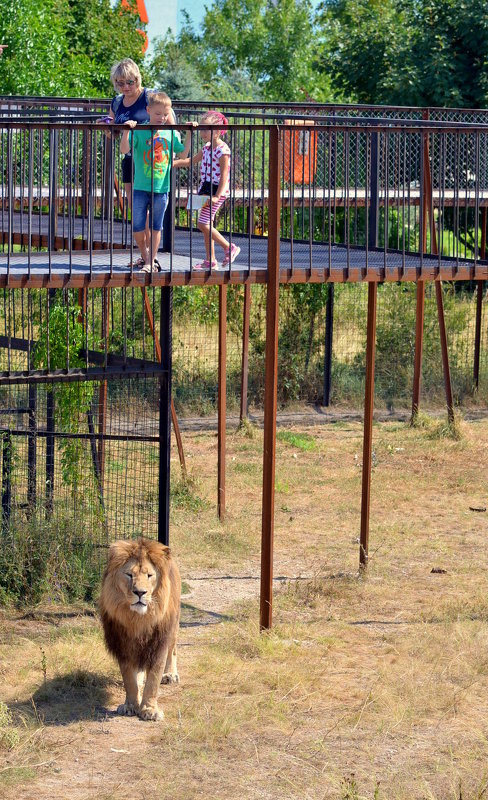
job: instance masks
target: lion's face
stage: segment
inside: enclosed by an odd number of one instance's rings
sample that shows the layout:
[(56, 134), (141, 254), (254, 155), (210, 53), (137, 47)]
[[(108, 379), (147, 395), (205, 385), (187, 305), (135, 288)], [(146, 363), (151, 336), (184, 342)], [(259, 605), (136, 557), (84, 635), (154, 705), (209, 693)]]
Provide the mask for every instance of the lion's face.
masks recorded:
[(100, 607), (102, 614), (119, 622), (122, 626), (130, 628), (135, 636), (141, 628), (147, 631), (166, 615), (171, 607), (172, 613), (179, 608), (179, 599), (180, 595), (178, 570), (171, 558), (169, 548), (155, 541), (142, 538), (138, 540), (118, 540), (110, 545), (107, 565), (103, 579), (100, 601)]
[(141, 615), (145, 614), (152, 603), (153, 593), (157, 586), (159, 578), (158, 570), (152, 562), (146, 557), (139, 559), (132, 557), (127, 561), (118, 569), (116, 578), (119, 591), (124, 595), (131, 610)]

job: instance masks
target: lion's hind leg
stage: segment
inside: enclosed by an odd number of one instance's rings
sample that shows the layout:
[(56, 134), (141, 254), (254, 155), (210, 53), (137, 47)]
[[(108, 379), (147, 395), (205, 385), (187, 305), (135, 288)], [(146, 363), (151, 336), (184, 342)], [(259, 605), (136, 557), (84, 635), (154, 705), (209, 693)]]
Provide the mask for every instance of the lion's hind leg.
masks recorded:
[(177, 669), (177, 648), (175, 642), (169, 651), (161, 681), (161, 684), (166, 684), (179, 683), (179, 675)]
[(126, 693), (126, 698), (124, 703), (119, 705), (117, 709), (117, 714), (127, 716), (133, 716), (138, 714), (140, 703), (139, 671), (127, 664), (120, 663), (120, 668)]

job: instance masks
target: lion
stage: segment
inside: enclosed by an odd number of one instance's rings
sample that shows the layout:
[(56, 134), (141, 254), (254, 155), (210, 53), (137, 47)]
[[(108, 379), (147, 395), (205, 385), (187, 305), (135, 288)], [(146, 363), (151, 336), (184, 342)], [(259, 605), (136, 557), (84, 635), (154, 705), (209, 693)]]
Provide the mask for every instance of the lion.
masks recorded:
[(133, 541), (118, 540), (110, 546), (107, 564), (103, 578), (99, 605), (107, 650), (118, 660), (126, 693), (125, 702), (118, 707), (117, 714), (130, 716), (137, 715), (144, 720), (162, 720), (165, 714), (157, 705), (159, 683), (179, 683), (176, 646), (179, 624), (181, 587), (180, 573), (169, 548), (156, 541), (142, 538)]

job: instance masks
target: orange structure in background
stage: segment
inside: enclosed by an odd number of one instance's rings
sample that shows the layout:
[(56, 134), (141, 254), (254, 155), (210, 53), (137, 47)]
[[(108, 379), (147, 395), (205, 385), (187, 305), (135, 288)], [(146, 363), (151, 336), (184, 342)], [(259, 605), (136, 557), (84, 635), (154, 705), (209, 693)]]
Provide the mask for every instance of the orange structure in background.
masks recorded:
[(302, 128), (296, 131), (290, 130), (284, 131), (284, 177), (286, 182), (291, 183), (309, 184), (313, 182), (315, 176), (317, 164), (317, 133), (305, 127), (314, 125), (314, 120), (285, 120), (285, 124)]
[[(142, 23), (148, 24), (149, 20), (144, 0), (135, 0), (136, 10), (133, 7), (133, 3), (130, 3), (129, 0), (122, 0), (121, 5), (125, 8), (135, 11), (139, 17)], [(146, 52), (148, 45), (148, 40), (147, 33), (139, 28), (139, 32), (144, 38), (144, 42), (142, 48), (143, 52)]]

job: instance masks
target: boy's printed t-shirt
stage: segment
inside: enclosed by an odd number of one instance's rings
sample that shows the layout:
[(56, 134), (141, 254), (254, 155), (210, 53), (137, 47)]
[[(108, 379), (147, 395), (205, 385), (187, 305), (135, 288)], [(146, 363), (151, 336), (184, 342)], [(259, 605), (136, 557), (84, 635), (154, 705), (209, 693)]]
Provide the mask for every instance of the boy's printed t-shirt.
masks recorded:
[[(133, 141), (134, 165), (134, 189), (148, 192), (163, 193), (168, 192), (170, 187), (170, 168), (171, 152), (178, 153), (184, 150), (184, 146), (181, 142), (180, 136), (176, 131), (162, 130), (155, 131), (134, 129), (130, 135)], [(152, 183), (152, 168), (154, 172), (154, 178)]]

